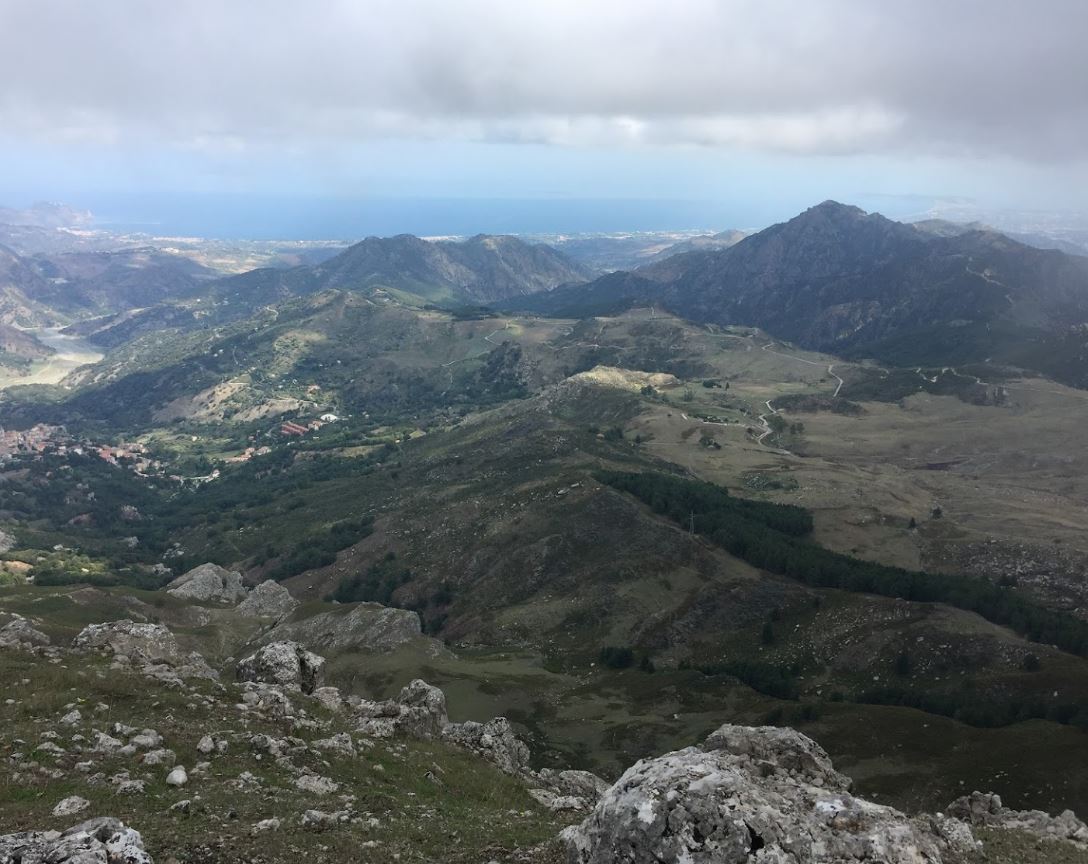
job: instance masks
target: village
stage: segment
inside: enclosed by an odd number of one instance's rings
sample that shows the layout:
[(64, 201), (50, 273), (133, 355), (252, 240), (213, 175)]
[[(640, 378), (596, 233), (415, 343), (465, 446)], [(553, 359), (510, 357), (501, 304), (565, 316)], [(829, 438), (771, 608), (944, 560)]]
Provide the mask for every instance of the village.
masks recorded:
[[(96, 457), (111, 465), (130, 470), (140, 477), (162, 477), (176, 481), (195, 480), (207, 482), (221, 476), (217, 469), (202, 477), (187, 477), (167, 472), (168, 467), (163, 461), (155, 458), (145, 443), (124, 441), (114, 444), (107, 444), (76, 436), (70, 433), (65, 426), (40, 423), (22, 430), (0, 428), (0, 466), (26, 456), (40, 459), (46, 455), (63, 456), (71, 455)], [(328, 424), (337, 422), (342, 418), (332, 413), (324, 413), (319, 418), (284, 421), (266, 433), (272, 438), (277, 432), (281, 439), (299, 438), (317, 431)], [(225, 464), (239, 464), (272, 452), (270, 445), (258, 445), (251, 437), (252, 444), (238, 454), (222, 459)]]
[(11, 430), (0, 428), (0, 465), (11, 461), (20, 456), (31, 455), (39, 458), (47, 454), (63, 456), (70, 455), (96, 457), (112, 465), (127, 468), (141, 476), (154, 476), (160, 474), (164, 467), (160, 461), (152, 458), (144, 444), (124, 442), (116, 445), (103, 444), (72, 436), (63, 425), (37, 424), (25, 430)]

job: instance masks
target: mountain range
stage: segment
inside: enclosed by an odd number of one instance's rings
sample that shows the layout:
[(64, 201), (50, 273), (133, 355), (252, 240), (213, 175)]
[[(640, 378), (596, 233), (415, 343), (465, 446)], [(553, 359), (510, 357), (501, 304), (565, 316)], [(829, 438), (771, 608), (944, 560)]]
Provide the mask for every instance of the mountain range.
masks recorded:
[(588, 282), (596, 273), (546, 245), (531, 245), (511, 236), (478, 235), (464, 241), (430, 241), (408, 234), (388, 238), (368, 237), (322, 264), (285, 269), (264, 268), (219, 281), (208, 289), (212, 296), (252, 307), (327, 289), (389, 289), (410, 294), (427, 301), (451, 304), (489, 303), (571, 284)]
[(867, 356), (899, 365), (992, 362), (1029, 369), (1081, 387), (1088, 384), (1088, 361), (1083, 328), (1088, 319), (1088, 258), (1029, 247), (993, 231), (932, 232), (829, 201), (744, 239), (727, 249), (688, 252), (643, 267), (629, 274), (611, 274), (587, 285), (506, 303), (506, 307), (564, 316), (607, 313), (637, 305), (655, 305), (700, 324), (756, 326), (801, 346), (849, 356)]

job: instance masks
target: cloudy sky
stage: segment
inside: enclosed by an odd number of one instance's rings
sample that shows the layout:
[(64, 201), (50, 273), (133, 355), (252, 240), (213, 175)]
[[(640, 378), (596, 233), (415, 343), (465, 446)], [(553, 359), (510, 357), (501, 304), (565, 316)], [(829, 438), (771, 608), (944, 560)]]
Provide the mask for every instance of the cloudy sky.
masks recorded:
[[(758, 226), (830, 196), (901, 216), (939, 207), (986, 211), (1082, 211), (1088, 178), (1088, 4), (1080, 0), (916, 0), (897, 4), (861, 0), (668, 0), (461, 0), (169, 0), (0, 0), (0, 205), (51, 197), (94, 208), (113, 218), (237, 222), (235, 234), (268, 232), (270, 209), (309, 214), (327, 232), (355, 209), (385, 212), (389, 230), (436, 231), (469, 198), (461, 213), (509, 230), (545, 230), (543, 222), (567, 222), (574, 228), (693, 227), (683, 221)], [(404, 201), (445, 200), (425, 216)]]

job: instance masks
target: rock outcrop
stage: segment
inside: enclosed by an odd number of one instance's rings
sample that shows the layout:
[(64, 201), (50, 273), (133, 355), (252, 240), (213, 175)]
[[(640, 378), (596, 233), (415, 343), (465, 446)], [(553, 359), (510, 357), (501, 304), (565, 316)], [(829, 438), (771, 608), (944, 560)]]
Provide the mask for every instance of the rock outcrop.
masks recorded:
[(398, 734), (416, 738), (428, 738), (441, 737), (448, 724), (448, 718), (444, 692), (417, 678), (404, 687), (396, 699), (380, 701), (352, 700), (348, 702), (358, 721), (357, 732), (369, 737), (388, 738)]
[(317, 650), (341, 650), (352, 649), (382, 653), (394, 650), (400, 646), (423, 638), (419, 616), (415, 612), (387, 607), (374, 603), (363, 603), (347, 609), (339, 609), (296, 621), (284, 622), (273, 628), (265, 637), (269, 641), (289, 640), (303, 643)]
[(0, 629), (0, 648), (19, 649), (27, 649), (46, 646), (50, 645), (50, 639), (46, 634), (33, 627), (27, 619), (16, 614), (9, 622)]
[(63, 832), (53, 831), (32, 831), (0, 836), (0, 862), (17, 862), (21, 864), (107, 864), (154, 864), (151, 856), (145, 851), (141, 835), (115, 818), (101, 817), (78, 824)]
[(239, 663), (237, 669), (238, 680), (275, 685), (309, 694), (321, 686), (323, 682), (325, 659), (307, 650), (295, 641), (279, 641), (266, 645)]
[(217, 679), (218, 675), (199, 653), (181, 651), (172, 632), (162, 624), (142, 623), (125, 619), (117, 621), (88, 625), (73, 639), (72, 648), (76, 652), (105, 654), (113, 657), (117, 668), (131, 668), (147, 676), (176, 685), (186, 678)]
[(1069, 809), (1055, 817), (1039, 810), (1019, 811), (1004, 807), (1000, 796), (992, 793), (982, 793), (977, 791), (957, 799), (944, 811), (949, 815), (970, 825), (1020, 830), (1044, 839), (1054, 839), (1070, 842), (1082, 849), (1088, 849), (1088, 826)]
[(509, 722), (505, 717), (498, 717), (483, 723), (471, 721), (448, 725), (442, 732), (443, 739), (458, 746), (467, 749), (492, 762), (507, 774), (522, 774), (528, 771), (530, 755), (528, 747), (514, 734)]
[(753, 860), (799, 864), (828, 864), (868, 862), (887, 864), (939, 864), (948, 854), (967, 855), (975, 848), (970, 831), (962, 822), (942, 817), (911, 819), (898, 811), (850, 796), (848, 779), (835, 771), (826, 753), (812, 740), (788, 728), (725, 726), (710, 736), (704, 744), (638, 762), (606, 791), (586, 820), (562, 833), (570, 864), (666, 864), (739, 864)]
[(166, 588), (167, 593), (198, 602), (215, 602), (234, 605), (246, 597), (246, 590), (242, 583), (240, 572), (227, 570), (213, 563), (205, 563), (174, 579)]
[(255, 587), (236, 608), (237, 612), (247, 617), (260, 618), (269, 618), (279, 621), (288, 616), (299, 604), (284, 586), (272, 580), (266, 580)]

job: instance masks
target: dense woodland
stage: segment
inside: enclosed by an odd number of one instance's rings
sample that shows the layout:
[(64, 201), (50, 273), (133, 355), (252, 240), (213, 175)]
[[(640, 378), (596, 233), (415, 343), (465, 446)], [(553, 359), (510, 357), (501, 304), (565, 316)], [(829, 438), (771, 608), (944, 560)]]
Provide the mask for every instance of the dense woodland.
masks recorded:
[(978, 614), (988, 620), (1010, 628), (1032, 640), (1055, 645), (1065, 651), (1082, 656), (1088, 655), (1088, 624), (1069, 615), (1041, 607), (1010, 588), (981, 579), (913, 571), (862, 560), (825, 549), (805, 537), (812, 529), (811, 513), (800, 507), (733, 498), (724, 488), (709, 483), (656, 473), (598, 472), (598, 480), (640, 498), (658, 513), (703, 535), (733, 555), (757, 567), (818, 587), (873, 594), (921, 602), (941, 602)]

